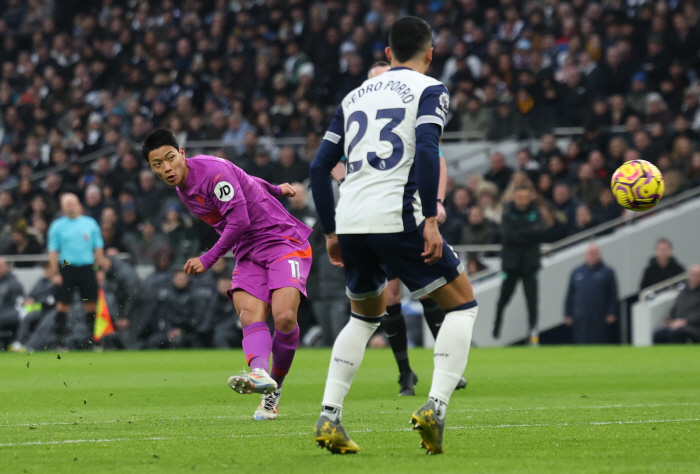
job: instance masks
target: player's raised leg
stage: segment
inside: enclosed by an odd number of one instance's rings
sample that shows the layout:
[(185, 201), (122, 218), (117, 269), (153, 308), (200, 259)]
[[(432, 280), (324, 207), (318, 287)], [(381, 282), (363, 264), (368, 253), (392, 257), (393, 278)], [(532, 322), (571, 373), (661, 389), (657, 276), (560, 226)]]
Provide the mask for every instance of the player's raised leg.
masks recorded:
[(274, 392), (277, 388), (277, 384), (269, 375), (269, 364), (272, 347), (272, 338), (266, 322), (271, 308), (267, 303), (245, 291), (239, 290), (232, 293), (232, 299), (243, 328), (243, 349), (246, 360), (251, 370), (249, 373), (231, 376), (228, 381), (230, 387), (237, 392), (243, 394), (258, 393), (265, 394)]
[(277, 389), (270, 393), (263, 395), (261, 402), (253, 418), (257, 420), (271, 420), (277, 417), (283, 383), (291, 367), (299, 342), (299, 328), (297, 322), (297, 313), (302, 297), (306, 297), (306, 283), (312, 262), (312, 254), (310, 244), (306, 241), (299, 242), (295, 239), (286, 239), (279, 244), (268, 247), (264, 246), (254, 252), (257, 257), (265, 262), (267, 280), (265, 286), (271, 293), (269, 298), (275, 329), (272, 339), (272, 361), (271, 378), (277, 383)]
[(298, 289), (290, 287), (276, 289), (272, 294), (272, 303), (271, 307), (275, 325), (275, 330), (272, 339), (272, 366), (271, 377), (277, 384), (277, 389), (270, 393), (263, 395), (261, 402), (254, 415), (254, 420), (272, 420), (277, 418), (283, 382), (291, 367), (299, 342), (299, 328), (297, 322), (297, 312), (302, 296)]

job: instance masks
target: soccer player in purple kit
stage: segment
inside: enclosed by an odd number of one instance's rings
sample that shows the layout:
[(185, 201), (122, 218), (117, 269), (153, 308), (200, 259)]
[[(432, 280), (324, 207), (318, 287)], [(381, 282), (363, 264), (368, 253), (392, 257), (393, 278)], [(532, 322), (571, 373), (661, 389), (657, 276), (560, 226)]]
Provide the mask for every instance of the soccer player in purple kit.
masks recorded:
[[(253, 418), (257, 420), (276, 419), (283, 381), (291, 366), (299, 341), (299, 328), (297, 324), (297, 311), (302, 297), (306, 297), (306, 283), (312, 260), (311, 248), (307, 240), (312, 230), (290, 215), (275, 197), (295, 195), (294, 187), (286, 183), (278, 187), (249, 175), (227, 160), (205, 155), (186, 158), (184, 148), (180, 148), (172, 132), (163, 128), (150, 133), (144, 141), (142, 152), (154, 173), (167, 184), (174, 187), (182, 201), (194, 215), (213, 227), (221, 235), (216, 244), (201, 256), (187, 260), (183, 270), (190, 275), (197, 275), (206, 271), (230, 250), (236, 256), (236, 266), (232, 276), (232, 286), (228, 293), (233, 302), (243, 327), (243, 349), (251, 373), (231, 376), (227, 382), (232, 389), (243, 394), (262, 393), (262, 400)], [(275, 333), (271, 336), (266, 321), (271, 310), (275, 325)], [(270, 373), (270, 354), (273, 361)]]

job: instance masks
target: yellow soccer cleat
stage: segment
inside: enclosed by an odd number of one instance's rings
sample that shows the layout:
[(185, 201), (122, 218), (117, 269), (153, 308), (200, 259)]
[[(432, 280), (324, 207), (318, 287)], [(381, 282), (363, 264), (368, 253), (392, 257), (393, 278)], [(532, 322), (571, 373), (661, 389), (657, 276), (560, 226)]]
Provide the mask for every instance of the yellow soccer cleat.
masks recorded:
[(349, 437), (340, 421), (334, 421), (322, 414), (316, 424), (315, 431), (315, 440), (318, 446), (327, 449), (334, 454), (355, 454), (360, 451), (360, 447), (353, 441)]
[(434, 401), (429, 400), (426, 404), (415, 412), (410, 419), (413, 425), (413, 429), (418, 431), (422, 438), (421, 447), (426, 449), (426, 454), (442, 454), (444, 451), (442, 443), (445, 423), (444, 418), (441, 421), (437, 416), (437, 408)]

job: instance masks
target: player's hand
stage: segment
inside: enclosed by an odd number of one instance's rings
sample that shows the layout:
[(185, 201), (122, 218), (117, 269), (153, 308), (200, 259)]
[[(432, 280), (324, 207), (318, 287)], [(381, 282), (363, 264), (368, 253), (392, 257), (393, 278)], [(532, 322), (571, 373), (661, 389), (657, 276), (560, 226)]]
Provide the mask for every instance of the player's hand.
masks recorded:
[(206, 270), (200, 259), (201, 258), (190, 258), (185, 264), (183, 269), (186, 274), (194, 276), (205, 272)]
[(606, 324), (613, 324), (617, 321), (617, 317), (614, 315), (611, 314), (607, 315), (605, 320)]
[(442, 256), (443, 244), (443, 240), (438, 228), (437, 217), (430, 217), (425, 220), (425, 225), (423, 235), (425, 241), (424, 248), (424, 252), (420, 255), (426, 258), (423, 261), (429, 265), (435, 264)]
[(62, 275), (58, 274), (55, 274), (52, 278), (53, 283), (58, 286), (62, 286), (63, 284), (63, 280)]
[(439, 202), (437, 204), (437, 220), (438, 224), (442, 224), (446, 221), (446, 217), (447, 217), (445, 208), (443, 204)]
[(565, 316), (565, 319), (564, 324), (567, 326), (573, 326), (574, 322), (573, 317), (569, 316)]
[(279, 186), (281, 188), (282, 192), (281, 196), (294, 197), (296, 194), (296, 190), (291, 184), (287, 183), (284, 183)]
[(329, 259), (332, 265), (343, 268), (344, 266), (340, 245), (339, 244), (337, 235), (333, 233), (326, 236), (326, 246)]

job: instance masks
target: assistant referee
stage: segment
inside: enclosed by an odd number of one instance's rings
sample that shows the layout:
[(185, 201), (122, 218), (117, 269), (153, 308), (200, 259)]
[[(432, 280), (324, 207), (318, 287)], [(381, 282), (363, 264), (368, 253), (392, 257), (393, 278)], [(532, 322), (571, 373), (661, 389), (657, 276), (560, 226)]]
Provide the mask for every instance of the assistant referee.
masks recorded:
[(92, 335), (98, 290), (95, 263), (101, 266), (105, 266), (104, 245), (99, 225), (93, 218), (83, 215), (81, 203), (75, 194), (67, 193), (61, 196), (61, 208), (63, 216), (57, 219), (51, 224), (48, 234), (49, 269), (58, 288), (56, 296), (56, 306), (57, 312), (54, 329), (59, 345), (64, 346), (64, 339), (69, 333), (66, 323), (66, 316), (72, 304), (74, 289), (79, 290), (87, 317), (87, 323)]

